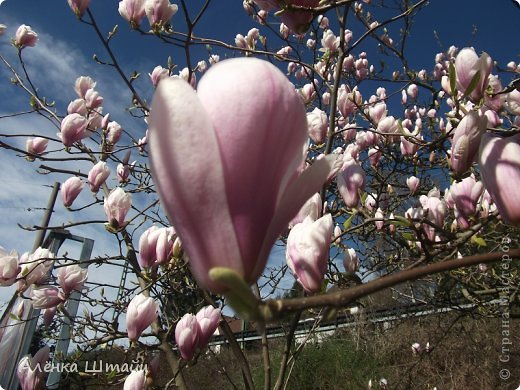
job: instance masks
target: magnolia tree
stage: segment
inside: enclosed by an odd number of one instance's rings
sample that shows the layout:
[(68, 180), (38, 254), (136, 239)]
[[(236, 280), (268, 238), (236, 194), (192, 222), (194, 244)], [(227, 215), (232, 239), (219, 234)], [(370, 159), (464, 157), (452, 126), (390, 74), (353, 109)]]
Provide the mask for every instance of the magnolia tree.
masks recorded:
[[(433, 66), (413, 70), (405, 56), (412, 20), (426, 5), (426, 1), (403, 2), (389, 14), (377, 1), (247, 0), (235, 7), (250, 16), (250, 31), (237, 33), (233, 43), (195, 34), (203, 16), (216, 2), (170, 4), (168, 0), (120, 0), (118, 27), (132, 30), (136, 39), (155, 39), (182, 54), (174, 60), (165, 54), (163, 64), (128, 73), (113, 48), (118, 39), (119, 28), (98, 25), (89, 0), (67, 0), (72, 12), (98, 36), (103, 56), (95, 55), (93, 64), (107, 68), (132, 97), (123, 103), (129, 116), (123, 120), (147, 131), (127, 130), (103, 107), (104, 99), (91, 75), (79, 75), (74, 85), (60, 85), (70, 104), (62, 108), (33, 82), (35, 72), (23, 59), (43, 39), (28, 25), (19, 26), (11, 42), (18, 61), (1, 57), (13, 84), (30, 97), (30, 114), (44, 117), (55, 126), (58, 134), (1, 134), (0, 146), (32, 162), (41, 161), (40, 171), (60, 175), (62, 204), (72, 213), (82, 212), (82, 222), (54, 221), (54, 225), (80, 232), (84, 225), (100, 226), (99, 219), (84, 217), (86, 211), (102, 208), (107, 217), (98, 234), (112, 235), (114, 252), (91, 260), (97, 266), (115, 264), (132, 272), (135, 283), (126, 285), (122, 299), (94, 298), (101, 286), (88, 282), (88, 270), (43, 248), (22, 255), (2, 249), (0, 260), (0, 285), (17, 285), (18, 294), (35, 308), (44, 309), (42, 320), (50, 346), (56, 328), (68, 315), (65, 305), (75, 290), (88, 310), (76, 318), (71, 338), (82, 351), (90, 351), (108, 342), (129, 340), (132, 346), (145, 352), (149, 365), (112, 379), (136, 390), (156, 382), (152, 360), (160, 350), (171, 368), (171, 384), (184, 389), (183, 368), (196, 362), (219, 326), (239, 360), (246, 388), (254, 387), (248, 362), (220, 311), (228, 306), (240, 317), (252, 322), (264, 340), (265, 388), (283, 388), (294, 349), (290, 347), (299, 318), (309, 309), (325, 310), (322, 319), (376, 291), (419, 279), (432, 287), (426, 301), (465, 297), (477, 303), (483, 300), (472, 293), (492, 289), (498, 297), (501, 283), (498, 261), (520, 256), (514, 240), (520, 221), (520, 95), (517, 63), (494, 63), (492, 54), (453, 46), (446, 52), (432, 54)], [(277, 378), (271, 378), (266, 326), (293, 318)], [(23, 357), (17, 368), (22, 389), (35, 389), (45, 378), (38, 365), (46, 363), (50, 352), (47, 346), (32, 357)], [(302, 287), (291, 299), (276, 299), (272, 293), (287, 284), (287, 274)], [(286, 249), (283, 264), (268, 260), (274, 244)], [(81, 192), (91, 192), (91, 201), (78, 204), (77, 198)], [(207, 44), (209, 56), (196, 49)], [(145, 78), (150, 89), (136, 86)], [(105, 313), (114, 313), (114, 321), (108, 321)]]

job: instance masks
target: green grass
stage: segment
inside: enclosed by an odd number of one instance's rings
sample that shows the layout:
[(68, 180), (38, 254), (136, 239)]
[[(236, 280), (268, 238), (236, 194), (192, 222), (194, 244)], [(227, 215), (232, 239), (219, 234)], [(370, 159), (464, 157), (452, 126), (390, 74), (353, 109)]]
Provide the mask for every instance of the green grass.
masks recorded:
[[(372, 356), (360, 350), (356, 350), (352, 342), (345, 339), (330, 338), (320, 343), (308, 343), (298, 355), (297, 362), (292, 369), (288, 369), (287, 374), (290, 374), (287, 388), (297, 390), (325, 390), (366, 389), (367, 383), (367, 378), (379, 378), (382, 374), (379, 361)], [(272, 386), (277, 379), (281, 358), (280, 348), (271, 348)], [(264, 380), (263, 368), (259, 363), (253, 370), (252, 375), (257, 388), (263, 388)]]

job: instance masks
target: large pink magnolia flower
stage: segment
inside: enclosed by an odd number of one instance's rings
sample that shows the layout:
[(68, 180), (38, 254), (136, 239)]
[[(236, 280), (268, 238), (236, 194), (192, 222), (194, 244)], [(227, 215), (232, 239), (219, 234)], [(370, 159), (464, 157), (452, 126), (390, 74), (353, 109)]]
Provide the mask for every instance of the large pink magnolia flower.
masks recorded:
[(477, 102), (483, 95), (488, 84), (488, 78), (493, 67), (493, 62), (491, 58), (487, 53), (483, 52), (480, 57), (476, 53), (473, 47), (466, 47), (459, 52), (455, 60), (455, 65), (457, 84), (458, 90), (465, 93), (470, 85), (473, 78), (477, 72), (480, 72), (479, 79), (469, 96), (472, 101)]
[(335, 156), (320, 159), (300, 174), (304, 161), (303, 150), (308, 138), (305, 108), (294, 88), (281, 71), (267, 61), (250, 58), (242, 58), (223, 61), (213, 66), (200, 81), (197, 92), (182, 79), (165, 79), (159, 84), (152, 104), (149, 141), (153, 176), (163, 204), (189, 256), (192, 271), (200, 285), (216, 292), (223, 292), (227, 289), (210, 278), (209, 271), (214, 267), (227, 267), (238, 273), (249, 283), (256, 281), (264, 269), (271, 248), (277, 238), (308, 198), (318, 190), (334, 166)]
[(520, 226), (520, 193), (518, 190), (520, 183), (520, 134), (508, 137), (502, 137), (492, 134), (486, 133), (483, 137), (480, 147), (479, 156), (479, 160), (481, 177), (485, 187), (491, 196), (497, 207), (503, 219), (508, 223), (516, 226)]

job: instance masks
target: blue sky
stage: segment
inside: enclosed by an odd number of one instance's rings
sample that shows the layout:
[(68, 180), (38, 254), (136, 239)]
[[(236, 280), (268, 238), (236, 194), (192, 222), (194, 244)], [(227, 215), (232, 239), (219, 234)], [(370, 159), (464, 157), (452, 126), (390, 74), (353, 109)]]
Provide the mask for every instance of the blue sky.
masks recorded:
[[(124, 108), (129, 105), (129, 94), (111, 69), (94, 64), (91, 55), (96, 54), (102, 59), (107, 57), (93, 30), (77, 20), (68, 7), (66, 0), (52, 1), (30, 0), (6, 0), (0, 7), (0, 23), (8, 25), (8, 30), (0, 39), (0, 53), (11, 60), (15, 59), (15, 53), (9, 42), (17, 27), (23, 23), (31, 26), (41, 36), (38, 46), (23, 50), (30, 71), (43, 94), (55, 99), (60, 112), (64, 112), (69, 101), (75, 98), (72, 87), (75, 77), (90, 74), (98, 83), (98, 89), (105, 98), (105, 111), (133, 134), (143, 137), (146, 125), (129, 117)], [(519, 26), (520, 8), (511, 0), (483, 1), (462, 1), (432, 0), (429, 6), (416, 17), (409, 40), (408, 58), (412, 67), (432, 70), (435, 53), (445, 50), (452, 45), (459, 47), (474, 46), (477, 52), (486, 51), (503, 67), (510, 60), (520, 61)], [(67, 177), (56, 175), (43, 176), (33, 173), (39, 162), (28, 164), (13, 154), (0, 149), (0, 160), (5, 167), (0, 172), (0, 180), (4, 185), (0, 198), (0, 245), (8, 250), (15, 249), (20, 253), (31, 249), (34, 234), (17, 229), (16, 224), (31, 225), (39, 223), (51, 189), (47, 187), (53, 180), (62, 181)], [(118, 15), (116, 0), (91, 0), (91, 9), (103, 32), (108, 33), (116, 23), (120, 29), (113, 43), (113, 49), (128, 74), (134, 70), (143, 73), (137, 86), (147, 100), (151, 98), (153, 90), (146, 75), (158, 64), (165, 66), (169, 55), (181, 70), (184, 66), (184, 49), (161, 43), (152, 37), (141, 37), (129, 28), (126, 21)], [(271, 49), (281, 49), (282, 42), (272, 37), (267, 28), (257, 24), (243, 11), (241, 0), (213, 0), (208, 10), (195, 30), (197, 36), (216, 38), (232, 45), (237, 32), (245, 35), (250, 28), (258, 27), (262, 35), (268, 35)], [(0, 118), (0, 134), (37, 133), (53, 136), (57, 130), (39, 117)], [(5, 67), (0, 67), (0, 116), (22, 110), (27, 104), (27, 98), (19, 93), (10, 83)], [(95, 254), (111, 253), (111, 248), (115, 243), (114, 239), (95, 233), (99, 226), (73, 231), (77, 234), (96, 238)], [(51, 225), (79, 219), (65, 210), (59, 199)], [(208, 49), (203, 45), (194, 49), (194, 62), (208, 58)], [(171, 20), (174, 28), (185, 31), (185, 23), (180, 13)], [(88, 190), (79, 195), (78, 202), (84, 205), (91, 200)], [(222, 57), (238, 54), (213, 47), (214, 52)], [(354, 31), (355, 38), (359, 36), (359, 24), (354, 22), (346, 26)], [(398, 37), (398, 27), (391, 25), (387, 28), (394, 39)], [(0, 289), (0, 302), (7, 300), (8, 289)], [(101, 209), (90, 215), (95, 219), (105, 219)], [(189, 0), (194, 8), (203, 5), (203, 0)], [(273, 17), (271, 26), (278, 31), (278, 25)], [(79, 168), (86, 172), (89, 167), (78, 163)], [(389, 9), (383, 12), (393, 16), (396, 11)], [(361, 46), (357, 52), (372, 49)], [(18, 145), (24, 145), (24, 139), (19, 139)]]

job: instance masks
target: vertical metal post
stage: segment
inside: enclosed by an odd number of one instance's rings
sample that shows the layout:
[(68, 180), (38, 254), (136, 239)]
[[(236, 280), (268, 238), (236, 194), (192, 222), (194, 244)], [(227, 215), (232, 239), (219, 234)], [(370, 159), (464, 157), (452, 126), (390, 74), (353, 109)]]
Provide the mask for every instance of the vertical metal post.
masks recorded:
[[(71, 333), (73, 324), (73, 320), (76, 316), (80, 301), (81, 295), (80, 291), (73, 291), (70, 296), (67, 305), (67, 311), (70, 317), (66, 316), (63, 317), (63, 323), (60, 330), (60, 334), (54, 351), (53, 366), (57, 366), (57, 363), (66, 357), (71, 337)], [(81, 268), (87, 268), (89, 264), (88, 260), (90, 259), (92, 253), (94, 241), (90, 239), (83, 239), (83, 245), (79, 260), (79, 264)], [(47, 380), (47, 389), (58, 389), (61, 376), (61, 372), (58, 370), (51, 371)], [(76, 236), (72, 236), (71, 239), (76, 240)]]
[[(34, 332), (36, 328), (38, 317), (40, 310), (34, 310), (31, 306), (27, 313), (24, 313), (22, 318), (28, 321), (18, 326), (23, 327), (22, 335), (18, 345), (6, 367), (6, 372), (2, 375), (11, 375), (7, 382), (7, 389), (12, 390), (18, 389), (19, 381), (16, 372), (17, 365), (20, 359), (28, 353)], [(46, 210), (42, 218), (41, 229), (37, 233), (33, 247), (33, 251), (43, 244), (48, 225), (52, 215), (60, 184), (55, 182), (48, 202)], [(12, 306), (15, 307), (19, 301), (24, 300), (21, 298), (17, 298)], [(4, 315), (9, 316), (10, 312), (6, 311)]]

